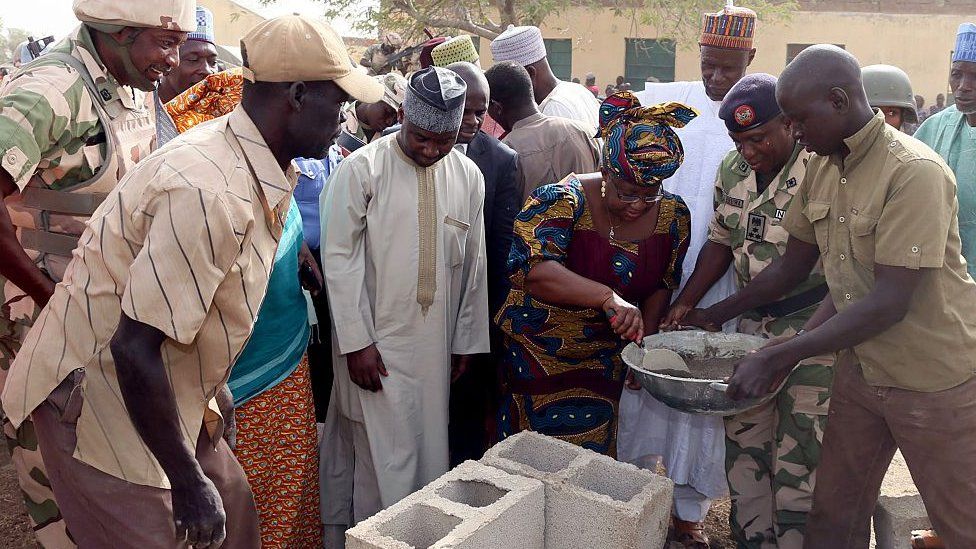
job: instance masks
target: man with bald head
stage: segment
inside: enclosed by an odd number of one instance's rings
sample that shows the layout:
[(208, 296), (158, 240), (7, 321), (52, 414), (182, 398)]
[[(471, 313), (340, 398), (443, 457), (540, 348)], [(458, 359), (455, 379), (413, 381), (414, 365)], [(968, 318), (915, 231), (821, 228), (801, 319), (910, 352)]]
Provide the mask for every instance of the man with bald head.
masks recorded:
[(794, 138), (814, 155), (808, 165), (806, 178), (782, 221), (790, 236), (784, 257), (760, 273), (742, 293), (745, 302), (763, 303), (796, 287), (821, 257), (830, 294), (796, 337), (779, 340), (740, 362), (729, 382), (729, 395), (736, 399), (760, 396), (777, 387), (799, 361), (829, 352), (838, 352), (829, 415), (804, 546), (810, 549), (868, 547), (870, 520), (885, 472), (897, 448), (903, 453), (933, 523), (948, 547), (976, 547), (976, 507), (967, 503), (976, 493), (976, 401), (971, 397), (976, 387), (976, 287), (961, 256), (955, 180), (949, 168), (934, 151), (885, 124), (883, 114), (872, 112), (862, 85), (858, 60), (840, 48), (821, 44), (804, 51), (783, 72), (777, 86), (777, 102), (792, 122)]
[[(485, 179), (484, 220), (486, 245), (489, 312), (492, 318), (507, 297), (508, 281), (506, 274), (507, 260), (512, 241), (514, 217), (519, 209), (520, 195), (516, 181), (517, 157), (516, 152), (482, 130), (490, 99), (489, 85), (482, 69), (470, 62), (456, 62), (445, 67), (460, 76), (467, 85), (465, 105), (456, 147), (478, 166)], [(487, 436), (486, 419), (491, 416), (490, 407), (496, 378), (494, 371), (495, 362), (490, 355), (479, 355), (472, 363), (471, 371), (460, 377), (451, 387), (450, 406), (449, 441), (451, 467), (469, 459), (480, 459), (487, 448)], [(499, 348), (499, 336), (491, 322), (493, 349)]]

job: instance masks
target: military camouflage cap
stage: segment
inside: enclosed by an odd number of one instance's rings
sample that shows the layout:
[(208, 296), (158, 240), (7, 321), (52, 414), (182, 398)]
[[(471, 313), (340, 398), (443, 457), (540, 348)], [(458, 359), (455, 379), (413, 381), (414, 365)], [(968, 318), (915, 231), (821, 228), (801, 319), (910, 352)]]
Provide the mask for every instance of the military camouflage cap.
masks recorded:
[(73, 9), (75, 16), (81, 21), (89, 24), (97, 29), (109, 32), (126, 27), (157, 28), (177, 31), (190, 32), (197, 28), (196, 17), (196, 0), (144, 0), (130, 1), (108, 0), (73, 0)]

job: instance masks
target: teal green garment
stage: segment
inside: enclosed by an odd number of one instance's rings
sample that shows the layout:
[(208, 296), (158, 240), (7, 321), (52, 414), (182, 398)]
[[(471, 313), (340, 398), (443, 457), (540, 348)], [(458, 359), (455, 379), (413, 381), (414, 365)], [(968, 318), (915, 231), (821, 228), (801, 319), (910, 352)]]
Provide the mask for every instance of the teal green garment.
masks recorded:
[(951, 106), (928, 119), (919, 128), (913, 136), (928, 145), (943, 157), (955, 174), (957, 185), (959, 230), (962, 243), (962, 254), (967, 261), (969, 274), (976, 279), (976, 129), (968, 124), (964, 115), (954, 106)]
[(311, 332), (306, 301), (300, 284), (298, 272), (298, 256), (303, 239), (302, 220), (297, 205), (293, 198), (279, 244), (265, 297), (262, 303), (250, 338), (234, 365), (228, 383), (236, 406), (274, 387), (293, 372), (304, 356)]

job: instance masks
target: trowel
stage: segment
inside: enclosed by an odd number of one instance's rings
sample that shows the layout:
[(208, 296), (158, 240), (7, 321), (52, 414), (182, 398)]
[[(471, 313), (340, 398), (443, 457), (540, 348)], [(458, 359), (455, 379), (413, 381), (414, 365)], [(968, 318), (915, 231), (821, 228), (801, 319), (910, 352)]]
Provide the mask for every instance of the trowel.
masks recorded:
[(655, 348), (650, 349), (646, 349), (643, 357), (641, 366), (644, 370), (656, 372), (679, 377), (691, 377), (691, 373), (684, 359), (677, 353), (669, 349)]

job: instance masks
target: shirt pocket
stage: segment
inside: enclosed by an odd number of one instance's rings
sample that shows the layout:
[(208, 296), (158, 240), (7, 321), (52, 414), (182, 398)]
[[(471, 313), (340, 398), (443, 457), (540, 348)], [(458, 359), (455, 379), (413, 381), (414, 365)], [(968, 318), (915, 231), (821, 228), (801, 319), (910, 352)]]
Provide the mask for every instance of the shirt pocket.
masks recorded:
[(830, 203), (810, 202), (803, 207), (803, 214), (811, 223), (815, 231), (816, 241), (821, 253), (824, 254), (828, 252), (829, 234), (829, 219)]
[(855, 260), (861, 265), (869, 270), (873, 271), (875, 262), (876, 229), (878, 223), (878, 219), (863, 215), (856, 215), (851, 221), (850, 231), (851, 237), (851, 253)]
[(459, 220), (450, 216), (445, 216), (443, 226), (443, 236), (445, 255), (445, 265), (451, 268), (456, 268), (462, 265), (464, 260), (467, 236), (470, 229), (470, 224)]

